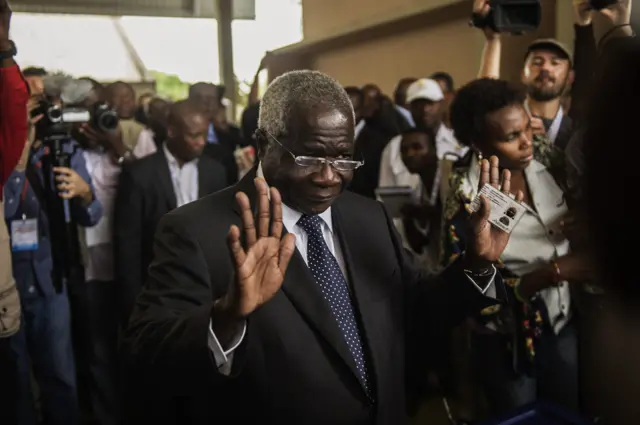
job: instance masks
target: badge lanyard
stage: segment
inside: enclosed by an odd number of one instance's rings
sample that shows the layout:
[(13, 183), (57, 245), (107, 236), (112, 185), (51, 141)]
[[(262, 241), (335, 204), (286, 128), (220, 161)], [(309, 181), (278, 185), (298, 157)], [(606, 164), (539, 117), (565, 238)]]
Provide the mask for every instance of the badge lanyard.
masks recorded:
[[(551, 144), (555, 144), (560, 128), (564, 114), (563, 108), (560, 104), (560, 106), (557, 113), (547, 133), (547, 137), (549, 138)], [(524, 105), (527, 112), (530, 114), (532, 114), (527, 101)]]

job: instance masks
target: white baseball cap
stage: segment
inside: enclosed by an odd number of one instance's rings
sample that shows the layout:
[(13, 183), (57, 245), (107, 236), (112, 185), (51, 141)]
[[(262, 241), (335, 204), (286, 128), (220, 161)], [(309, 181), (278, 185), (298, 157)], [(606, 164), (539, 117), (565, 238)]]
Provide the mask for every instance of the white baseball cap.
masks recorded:
[(435, 102), (440, 101), (444, 99), (444, 95), (440, 86), (435, 80), (423, 78), (416, 81), (409, 86), (407, 90), (407, 103), (413, 102), (414, 100), (423, 99), (429, 100)]

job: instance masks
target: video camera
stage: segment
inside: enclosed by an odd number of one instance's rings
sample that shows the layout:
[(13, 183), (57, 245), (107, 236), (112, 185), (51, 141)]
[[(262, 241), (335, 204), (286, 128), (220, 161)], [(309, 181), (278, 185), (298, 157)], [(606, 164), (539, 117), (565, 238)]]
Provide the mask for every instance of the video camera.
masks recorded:
[(115, 130), (118, 126), (119, 120), (118, 113), (105, 102), (97, 102), (90, 110), (85, 108), (77, 107), (67, 107), (63, 105), (54, 104), (48, 100), (40, 100), (38, 107), (31, 111), (32, 118), (43, 114), (43, 118), (37, 123), (37, 134), (44, 139), (49, 135), (64, 134), (69, 134), (71, 130), (71, 125), (78, 123), (88, 123), (98, 129), (106, 132)]
[(618, 2), (620, 0), (589, 0), (589, 4), (592, 9), (597, 10), (601, 10), (610, 6)]
[(509, 33), (515, 35), (519, 35), (533, 31), (538, 28), (541, 20), (541, 7), (540, 0), (491, 0), (490, 5), (491, 9), (488, 15), (485, 17), (473, 14), (470, 22), (470, 26), (481, 28), (489, 28), (495, 32), (502, 33)]

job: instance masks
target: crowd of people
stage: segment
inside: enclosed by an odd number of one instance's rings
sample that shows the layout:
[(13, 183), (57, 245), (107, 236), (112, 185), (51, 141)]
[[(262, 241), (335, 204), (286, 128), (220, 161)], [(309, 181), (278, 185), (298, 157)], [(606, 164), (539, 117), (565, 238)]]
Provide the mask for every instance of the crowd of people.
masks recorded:
[[(0, 0), (0, 178), (2, 194), (0, 236), (0, 413), (7, 424), (186, 424), (275, 422), (285, 424), (368, 424), (437, 423), (424, 400), (439, 400), (450, 424), (471, 424), (506, 415), (537, 402), (547, 402), (563, 413), (607, 425), (629, 425), (640, 417), (632, 396), (640, 380), (629, 366), (640, 351), (633, 325), (639, 291), (634, 282), (633, 220), (625, 220), (633, 200), (625, 183), (638, 177), (634, 166), (617, 167), (621, 152), (633, 153), (634, 105), (623, 101), (637, 88), (640, 54), (630, 23), (631, 0), (623, 0), (596, 12), (586, 0), (574, 0), (575, 45), (572, 51), (555, 39), (540, 39), (527, 46), (520, 86), (500, 78), (502, 34), (480, 27), (485, 41), (477, 78), (458, 88), (447, 71), (400, 79), (391, 98), (373, 83), (347, 87), (318, 71), (294, 70), (276, 78), (258, 100), (257, 77), (240, 127), (227, 120), (224, 87), (202, 82), (191, 85), (187, 99), (172, 102), (149, 93), (138, 96), (131, 85), (121, 81), (104, 85), (90, 77), (75, 79), (39, 68), (18, 69), (9, 30), (12, 10)], [(106, 129), (93, 119), (68, 124), (62, 144), (52, 142), (51, 105), (92, 113), (109, 108), (118, 116), (117, 125)], [(490, 224), (492, 203), (478, 194), (488, 184), (503, 192), (526, 210), (509, 234)], [(79, 254), (81, 274), (61, 277), (59, 267), (74, 258), (72, 250), (59, 246), (61, 228), (68, 229)], [(490, 14), (489, 0), (473, 0), (473, 14)], [(597, 13), (606, 27), (596, 42), (592, 20)], [(515, 209), (505, 214), (507, 224), (517, 216)]]

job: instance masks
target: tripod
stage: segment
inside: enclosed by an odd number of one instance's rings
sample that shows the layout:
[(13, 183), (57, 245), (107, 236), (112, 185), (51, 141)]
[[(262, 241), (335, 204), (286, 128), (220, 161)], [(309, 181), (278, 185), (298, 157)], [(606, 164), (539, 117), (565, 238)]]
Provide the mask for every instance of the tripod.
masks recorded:
[[(40, 186), (37, 176), (28, 178), (48, 216), (52, 258), (53, 265), (52, 270), (52, 282), (58, 294), (64, 290), (65, 285), (71, 285), (82, 282), (84, 278), (84, 269), (82, 265), (77, 226), (71, 214), (71, 200), (61, 198), (54, 175), (53, 167), (70, 167), (71, 158), (77, 148), (73, 145), (67, 134), (61, 135), (52, 134), (44, 137), (44, 146), (49, 149), (42, 158), (42, 165), (44, 188)], [(38, 186), (42, 190), (37, 190)]]

